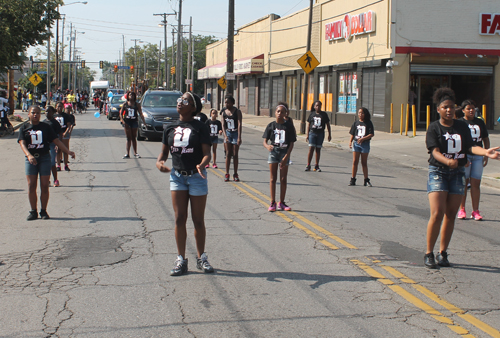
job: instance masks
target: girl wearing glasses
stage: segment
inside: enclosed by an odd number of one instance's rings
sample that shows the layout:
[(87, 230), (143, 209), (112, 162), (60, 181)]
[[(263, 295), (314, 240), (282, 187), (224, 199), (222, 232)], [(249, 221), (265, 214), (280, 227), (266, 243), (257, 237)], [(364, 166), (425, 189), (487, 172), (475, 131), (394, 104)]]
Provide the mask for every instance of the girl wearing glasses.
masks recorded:
[[(185, 256), (187, 232), (186, 225), (188, 214), (188, 205), (191, 204), (191, 215), (194, 225), (194, 233), (197, 251), (197, 268), (203, 272), (210, 273), (214, 271), (213, 267), (209, 264), (207, 255), (205, 251), (205, 243), (206, 233), (204, 216), (208, 191), (207, 174), (205, 167), (209, 164), (211, 143), (209, 126), (194, 118), (202, 109), (201, 99), (196, 95), (186, 91), (177, 102), (177, 109), (180, 119), (164, 130), (162, 150), (157, 159), (156, 167), (162, 172), (170, 174), (170, 184), (171, 196), (175, 217), (175, 235), (178, 253), (174, 267), (170, 273), (173, 277), (188, 273), (188, 260)], [(172, 159), (172, 169), (165, 164), (170, 152)]]
[(129, 92), (126, 96), (127, 102), (123, 104), (119, 115), (121, 122), (124, 127), (127, 139), (126, 146), (126, 154), (122, 157), (126, 159), (130, 158), (130, 149), (132, 144), (134, 151), (134, 155), (137, 159), (141, 157), (137, 152), (137, 138), (138, 120), (140, 116), (144, 125), (145, 123), (140, 104), (136, 100), (136, 92)]

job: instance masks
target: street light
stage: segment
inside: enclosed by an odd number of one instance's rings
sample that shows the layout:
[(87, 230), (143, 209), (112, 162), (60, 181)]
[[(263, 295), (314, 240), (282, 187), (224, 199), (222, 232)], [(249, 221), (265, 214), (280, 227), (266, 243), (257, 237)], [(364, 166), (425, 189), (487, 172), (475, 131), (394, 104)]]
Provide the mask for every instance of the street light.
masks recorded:
[[(134, 41), (134, 67), (136, 72), (137, 70), (137, 55), (136, 50), (137, 42), (141, 43), (145, 42), (139, 39), (131, 39), (131, 41)], [(135, 83), (134, 90), (135, 92), (136, 85)], [(134, 75), (136, 75), (135, 73)], [(137, 79), (137, 76), (136, 77)]]
[[(76, 64), (73, 64), (74, 68), (73, 85), (73, 90), (76, 90), (76, 82), (77, 72), (77, 68)], [(76, 52), (76, 42), (77, 34), (85, 34), (85, 32), (80, 32), (75, 29), (74, 31), (73, 48)], [(75, 61), (75, 54), (77, 53), (73, 53), (73, 61)]]

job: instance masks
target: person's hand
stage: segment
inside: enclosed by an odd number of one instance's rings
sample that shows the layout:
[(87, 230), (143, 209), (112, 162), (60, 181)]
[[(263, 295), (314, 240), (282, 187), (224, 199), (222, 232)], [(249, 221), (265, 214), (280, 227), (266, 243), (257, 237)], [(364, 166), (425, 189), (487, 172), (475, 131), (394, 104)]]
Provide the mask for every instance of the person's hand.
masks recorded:
[(332, 138), (330, 133), (328, 136), (328, 141), (330, 142)]
[(219, 130), (219, 134), (222, 135), (222, 130)]
[(204, 166), (201, 166), (199, 163), (196, 167), (198, 171), (198, 172), (203, 179), (206, 179), (206, 177), (203, 173)]
[(451, 168), (449, 169), (454, 169), (458, 167), (458, 160), (456, 159), (448, 159), (448, 163), (446, 164)]
[(156, 163), (156, 167), (162, 172), (166, 173), (171, 172), (171, 169), (166, 166), (165, 165), (165, 161), (161, 160), (163, 161), (157, 161)]
[(493, 147), (495, 148), (491, 148), (487, 149), (487, 153), (486, 154), (487, 158), (495, 159), (499, 159), (500, 155), (500, 152), (499, 154), (498, 150), (500, 147)]
[(349, 142), (349, 148), (352, 148), (352, 142)]
[(274, 146), (269, 144), (267, 144), (266, 147), (267, 150), (271, 152), (274, 148)]
[(468, 160), (464, 167), (469, 167), (471, 164), (470, 160), (469, 162)]
[(483, 167), (485, 167), (488, 163), (488, 157), (484, 156), (483, 159)]
[(288, 156), (284, 156), (282, 160), (279, 163), (279, 168), (280, 170), (284, 168), (289, 161)]
[(33, 165), (37, 165), (37, 162), (34, 156), (30, 154), (29, 156), (28, 154), (28, 159), (29, 163)]
[(357, 142), (360, 146), (363, 142), (362, 138), (359, 138), (356, 142)]
[(68, 154), (69, 155), (70, 155), (72, 159), (75, 159), (75, 153), (73, 151), (69, 151)]
[(240, 137), (237, 142), (237, 144), (239, 147), (242, 143), (242, 141)]

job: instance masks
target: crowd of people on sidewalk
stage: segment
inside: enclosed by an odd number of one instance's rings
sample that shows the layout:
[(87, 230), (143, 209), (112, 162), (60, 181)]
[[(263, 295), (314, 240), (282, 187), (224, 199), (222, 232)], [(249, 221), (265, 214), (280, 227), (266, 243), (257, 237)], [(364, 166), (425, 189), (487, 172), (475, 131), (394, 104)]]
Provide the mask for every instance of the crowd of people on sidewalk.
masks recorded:
[[(239, 182), (238, 167), (239, 149), (242, 143), (242, 113), (235, 105), (235, 99), (228, 94), (225, 98), (225, 107), (219, 112), (212, 108), (209, 118), (201, 112), (202, 104), (199, 96), (187, 91), (177, 101), (177, 108), (180, 118), (163, 131), (162, 149), (156, 163), (157, 168), (162, 172), (170, 174), (170, 189), (175, 218), (175, 235), (178, 253), (171, 275), (175, 276), (187, 273), (186, 242), (186, 226), (189, 204), (194, 225), (197, 253), (197, 267), (204, 272), (214, 272), (205, 250), (206, 233), (204, 215), (208, 191), (207, 173), (212, 158), (212, 168), (218, 168), (216, 160), (219, 136), (223, 137), (225, 156), (225, 182), (230, 181), (230, 166), (233, 161), (233, 182)], [(482, 169), (488, 162), (488, 158), (499, 159), (498, 147), (491, 149), (485, 123), (475, 116), (475, 103), (471, 100), (465, 100), (460, 108), (456, 109), (454, 92), (448, 88), (439, 88), (434, 94), (434, 99), (440, 118), (429, 126), (426, 136), (426, 144), (429, 154), (429, 170), (427, 188), (430, 207), (430, 217), (427, 227), (427, 248), (424, 258), (424, 265), (430, 268), (450, 266), (447, 253), (459, 207), (458, 218), (466, 218), (465, 205), (468, 182), (471, 188), (472, 210), (471, 217), (476, 220), (482, 220), (479, 210), (479, 198)], [(41, 194), (40, 218), (47, 219), (48, 192), (50, 172), (54, 175), (54, 186), (59, 186), (57, 172), (61, 170), (60, 162), (64, 160), (64, 169), (69, 172), (68, 155), (74, 158), (75, 154), (69, 150), (69, 142), (75, 123), (73, 112), (72, 92), (64, 99), (70, 102), (59, 101), (54, 109), (51, 105), (46, 109), (47, 119), (40, 123), (41, 108), (33, 104), (29, 109), (30, 122), (21, 128), (18, 141), (26, 157), (25, 164), (31, 210), (27, 220), (38, 219), (36, 191), (38, 175), (40, 176)], [(263, 134), (263, 146), (269, 151), (268, 160), (270, 175), (270, 204), (268, 211), (290, 211), (291, 207), (285, 203), (288, 171), (297, 134), (286, 102), (279, 102), (275, 109), (275, 120), (267, 125)], [(362, 106), (349, 132), (350, 136), (349, 146), (353, 153), (350, 187), (356, 185), (356, 176), (360, 158), (364, 177), (364, 186), (372, 187), (368, 174), (368, 155), (370, 151), (370, 142), (375, 134), (370, 112)], [(328, 132), (327, 140), (331, 142), (331, 127), (328, 115), (321, 110), (322, 103), (317, 101), (312, 104), (307, 126), (307, 140), (309, 147), (305, 171), (311, 171), (311, 162), (316, 152), (314, 171), (321, 172), (319, 162), (326, 131)], [(135, 157), (140, 158), (137, 149), (136, 136), (138, 118), (144, 119), (141, 107), (134, 92), (128, 92), (125, 96), (126, 102), (120, 110), (120, 119), (125, 130), (127, 141), (125, 158), (130, 158), (130, 148), (133, 147)], [(433, 253), (435, 242), (441, 236), (439, 252), (436, 259)], [(276, 187), (279, 172), (280, 198), (276, 203)], [(170, 153), (172, 160), (172, 168), (165, 165)], [(456, 111), (462, 111), (465, 115), (458, 120)]]

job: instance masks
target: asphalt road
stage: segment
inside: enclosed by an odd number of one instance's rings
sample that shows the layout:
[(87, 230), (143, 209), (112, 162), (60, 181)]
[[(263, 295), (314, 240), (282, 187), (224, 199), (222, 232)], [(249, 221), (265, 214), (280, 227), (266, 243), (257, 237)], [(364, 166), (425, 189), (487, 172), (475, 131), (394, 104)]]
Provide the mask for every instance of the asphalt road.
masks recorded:
[[(303, 172), (308, 147), (303, 140), (297, 143), (292, 154), (287, 200), (293, 212), (268, 213), (269, 170), (260, 130), (245, 127), (240, 154), (240, 183), (223, 182), (223, 170), (209, 169), (209, 194), (206, 212), (207, 246), (210, 261), (216, 270), (215, 274), (202, 274), (196, 270), (196, 254), (190, 219), (187, 251), (190, 273), (179, 277), (168, 276), (176, 255), (172, 209), (167, 175), (159, 172), (154, 165), (161, 146), (160, 142), (139, 141), (140, 159), (123, 160), (125, 137), (119, 122), (94, 117), (92, 111), (80, 116), (70, 144), (77, 156), (70, 165), (71, 172), (60, 172), (61, 187), (52, 188), (48, 210), (52, 220), (25, 221), (29, 208), (23, 156), (16, 140), (18, 134), (0, 139), (2, 158), (0, 245), (0, 337), (450, 337), (500, 337), (499, 283), (500, 263), (500, 212), (497, 206), (499, 190), (483, 187), (481, 200), (484, 222), (458, 221), (449, 251), (453, 267), (432, 271), (422, 265), (429, 206), (425, 189), (427, 172), (377, 158), (369, 158), (370, 177), (374, 187), (348, 186), (352, 153), (336, 148), (324, 148), (321, 162), (322, 173)], [(219, 146), (218, 164), (223, 169), (222, 147)]]

